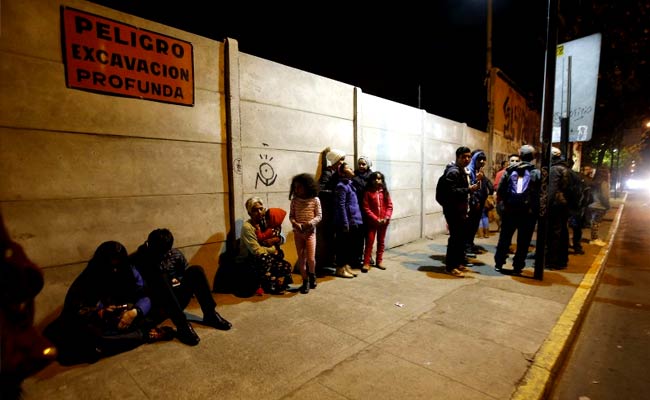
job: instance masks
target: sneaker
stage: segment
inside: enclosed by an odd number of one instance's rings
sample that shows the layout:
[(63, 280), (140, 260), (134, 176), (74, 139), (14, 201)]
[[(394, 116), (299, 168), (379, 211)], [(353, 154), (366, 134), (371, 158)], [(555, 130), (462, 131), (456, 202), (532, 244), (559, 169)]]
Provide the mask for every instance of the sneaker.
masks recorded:
[(462, 278), (466, 275), (458, 269), (456, 268), (455, 268), (450, 271), (447, 271), (447, 273), (456, 277), (458, 277)]
[(595, 239), (597, 240), (592, 240), (588, 243), (591, 245), (601, 246), (601, 247), (606, 245), (607, 243), (599, 239)]
[(378, 269), (382, 270), (386, 270), (386, 267), (380, 264), (376, 264), (375, 267)]
[(500, 272), (502, 271), (503, 264), (495, 264), (495, 268), (494, 266), (495, 271)]

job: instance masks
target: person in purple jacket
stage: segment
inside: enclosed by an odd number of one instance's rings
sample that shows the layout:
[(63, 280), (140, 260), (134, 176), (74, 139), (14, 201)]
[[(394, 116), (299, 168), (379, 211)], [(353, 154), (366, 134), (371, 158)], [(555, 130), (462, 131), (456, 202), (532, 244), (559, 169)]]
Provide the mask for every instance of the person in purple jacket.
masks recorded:
[(353, 167), (346, 163), (342, 163), (338, 168), (339, 180), (336, 186), (335, 195), (336, 266), (336, 276), (346, 278), (352, 278), (358, 275), (352, 271), (350, 265), (354, 265), (359, 253), (363, 247), (363, 243), (362, 226), (363, 222), (358, 199), (352, 180), (354, 173)]

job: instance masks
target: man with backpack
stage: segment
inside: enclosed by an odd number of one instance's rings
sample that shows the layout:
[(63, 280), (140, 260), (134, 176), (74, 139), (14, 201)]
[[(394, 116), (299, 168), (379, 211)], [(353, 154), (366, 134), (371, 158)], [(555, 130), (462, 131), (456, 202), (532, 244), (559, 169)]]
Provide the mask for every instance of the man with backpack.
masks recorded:
[(495, 262), (495, 270), (501, 272), (506, 261), (513, 234), (517, 230), (517, 246), (513, 261), (513, 274), (519, 275), (523, 270), (539, 213), (539, 203), (541, 180), (540, 170), (534, 165), (535, 153), (534, 146), (524, 145), (519, 150), (520, 161), (509, 166), (499, 184), (497, 191), (497, 200), (503, 209), (500, 234), (494, 258)]
[(468, 227), (467, 223), (469, 204), (469, 195), (479, 189), (479, 184), (470, 185), (468, 173), (466, 169), (471, 159), (471, 152), (469, 148), (462, 146), (456, 150), (456, 161), (447, 165), (443, 174), (439, 180), (436, 189), (436, 200), (442, 205), (444, 214), (449, 230), (449, 236), (445, 261), (447, 273), (457, 277), (464, 277), (463, 271), (468, 269), (463, 264), (465, 258), (464, 249), (466, 234)]

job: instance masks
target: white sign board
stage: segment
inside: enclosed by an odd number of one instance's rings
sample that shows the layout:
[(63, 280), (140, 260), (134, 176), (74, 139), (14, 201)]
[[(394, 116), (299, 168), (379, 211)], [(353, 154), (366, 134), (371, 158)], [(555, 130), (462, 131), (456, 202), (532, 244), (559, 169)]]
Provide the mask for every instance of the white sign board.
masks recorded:
[(569, 116), (569, 142), (589, 141), (592, 136), (594, 115), (596, 104), (597, 85), (601, 43), (601, 34), (597, 33), (586, 37), (557, 45), (554, 106), (553, 111), (553, 119), (552, 142), (557, 143), (561, 141), (560, 120)]

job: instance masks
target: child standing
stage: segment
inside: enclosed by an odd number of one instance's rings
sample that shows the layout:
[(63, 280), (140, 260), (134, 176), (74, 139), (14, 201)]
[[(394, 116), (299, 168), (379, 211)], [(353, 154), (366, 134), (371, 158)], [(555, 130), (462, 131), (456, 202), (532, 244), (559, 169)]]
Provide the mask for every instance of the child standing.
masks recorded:
[(351, 166), (346, 163), (342, 163), (339, 168), (339, 181), (336, 187), (335, 208), (336, 248), (336, 276), (346, 278), (352, 278), (358, 275), (352, 271), (350, 265), (355, 264), (355, 257), (361, 247), (363, 249), (363, 238), (360, 233), (363, 222), (358, 199), (356, 195), (356, 191), (351, 181), (354, 176), (354, 172)]
[(303, 173), (293, 177), (290, 189), (289, 198), (291, 200), (290, 207), (290, 221), (292, 225), (294, 234), (296, 248), (298, 256), (298, 263), (302, 279), (301, 293), (306, 294), (312, 289), (316, 288), (315, 260), (316, 246), (316, 225), (322, 220), (322, 213), (321, 204), (318, 195), (319, 187), (313, 176), (307, 173)]
[(363, 209), (366, 216), (367, 230), (366, 245), (364, 255), (364, 264), (362, 268), (362, 272), (368, 272), (370, 269), (370, 261), (375, 239), (377, 239), (376, 261), (375, 267), (385, 271), (386, 267), (382, 265), (385, 242), (385, 238), (389, 222), (392, 215), (393, 205), (385, 180), (385, 176), (380, 171), (375, 171), (369, 176), (363, 200)]

